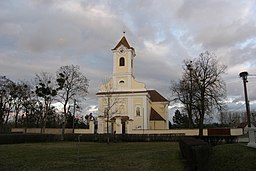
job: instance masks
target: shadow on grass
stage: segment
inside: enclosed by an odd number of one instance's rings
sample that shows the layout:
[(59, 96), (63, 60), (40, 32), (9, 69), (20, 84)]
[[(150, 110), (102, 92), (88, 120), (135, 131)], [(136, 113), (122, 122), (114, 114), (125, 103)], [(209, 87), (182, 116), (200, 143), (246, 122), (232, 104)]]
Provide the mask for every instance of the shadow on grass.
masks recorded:
[(246, 144), (241, 144), (237, 143), (239, 144), (230, 144), (220, 145), (213, 147), (209, 162), (208, 163), (208, 167), (210, 171), (251, 171), (256, 170), (256, 149), (247, 147)]
[(172, 142), (157, 142), (125, 143), (113, 143), (109, 144), (101, 143), (89, 143), (81, 142), (78, 149), (77, 145), (72, 142), (61, 142), (57, 143), (40, 143), (26, 144), (4, 145), (0, 145), (0, 149), (1, 153), (0, 158), (1, 161), (0, 166), (0, 170), (75, 170), (102, 171), (106, 170), (111, 171), (119, 170), (117, 171), (142, 170), (159, 171), (164, 170), (183, 171), (186, 166), (185, 165), (180, 153), (178, 143)]

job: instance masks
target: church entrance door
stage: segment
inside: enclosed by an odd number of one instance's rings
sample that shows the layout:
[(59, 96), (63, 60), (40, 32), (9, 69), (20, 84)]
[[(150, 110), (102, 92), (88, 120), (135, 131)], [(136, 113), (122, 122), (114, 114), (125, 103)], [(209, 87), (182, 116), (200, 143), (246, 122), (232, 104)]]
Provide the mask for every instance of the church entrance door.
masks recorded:
[(122, 134), (125, 134), (126, 132), (126, 125), (125, 121), (123, 121), (121, 122), (122, 126)]

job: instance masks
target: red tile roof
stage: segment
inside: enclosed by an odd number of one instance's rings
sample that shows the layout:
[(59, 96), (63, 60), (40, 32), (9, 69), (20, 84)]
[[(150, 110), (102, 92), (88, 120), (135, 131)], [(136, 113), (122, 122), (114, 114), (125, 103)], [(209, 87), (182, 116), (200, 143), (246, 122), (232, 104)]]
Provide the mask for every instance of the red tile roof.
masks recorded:
[(165, 120), (163, 117), (152, 108), (151, 109), (150, 118), (151, 122), (153, 120)]
[(148, 90), (148, 92), (150, 96), (150, 100), (153, 102), (167, 102), (169, 101), (165, 98), (155, 90)]
[(115, 46), (116, 47), (111, 50), (116, 50), (119, 46), (123, 45), (127, 48), (130, 49), (134, 49), (134, 48), (130, 46), (126, 38), (125, 37), (124, 35), (121, 40), (120, 39), (119, 43)]

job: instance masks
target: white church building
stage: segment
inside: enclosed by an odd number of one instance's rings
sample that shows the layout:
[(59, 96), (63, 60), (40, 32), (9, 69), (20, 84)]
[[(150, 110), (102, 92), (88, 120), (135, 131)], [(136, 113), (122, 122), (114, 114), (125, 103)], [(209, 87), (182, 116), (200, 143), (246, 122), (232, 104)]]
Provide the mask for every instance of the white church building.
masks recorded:
[(135, 80), (134, 69), (135, 56), (136, 56), (134, 48), (130, 46), (125, 36), (124, 35), (112, 50), (113, 54), (113, 70), (112, 77), (101, 85), (97, 94), (98, 100), (98, 110), (99, 114), (98, 119), (98, 133), (107, 133), (107, 129), (109, 133), (124, 134), (132, 134), (136, 132), (136, 130), (164, 130), (169, 129), (169, 122), (168, 107), (169, 101), (155, 90), (147, 90), (145, 84)]

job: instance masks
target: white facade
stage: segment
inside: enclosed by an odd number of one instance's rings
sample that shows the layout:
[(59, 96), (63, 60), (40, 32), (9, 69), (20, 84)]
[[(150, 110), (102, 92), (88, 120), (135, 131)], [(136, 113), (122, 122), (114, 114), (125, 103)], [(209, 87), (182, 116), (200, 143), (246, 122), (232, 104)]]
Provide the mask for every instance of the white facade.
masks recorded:
[(133, 130), (140, 129), (168, 129), (168, 111), (167, 107), (169, 102), (155, 90), (147, 90), (145, 84), (139, 82), (135, 80), (134, 71), (134, 60), (136, 55), (134, 48), (131, 47), (124, 36), (112, 51), (113, 53), (113, 71), (112, 78), (102, 85), (101, 86), (97, 94), (98, 98), (99, 118), (98, 133), (107, 133), (107, 124), (109, 127), (109, 132), (114, 132), (118, 134), (125, 133), (132, 133)]

